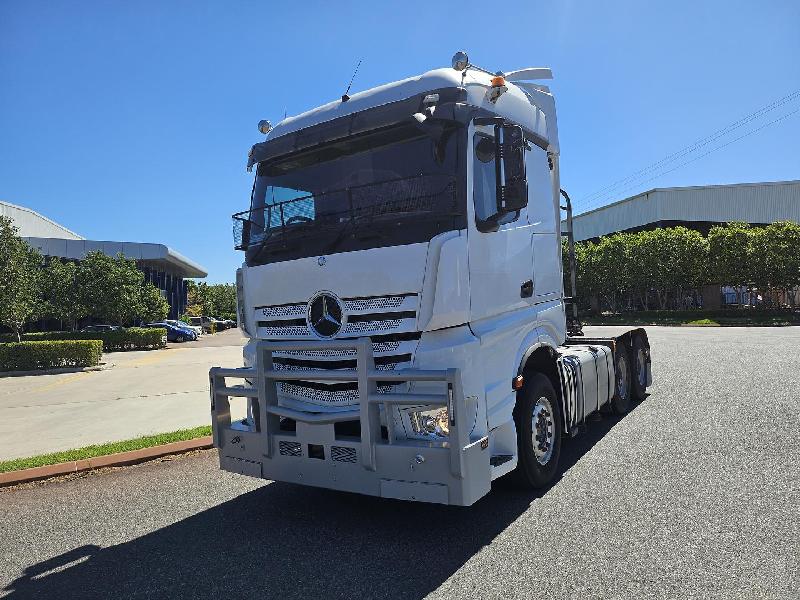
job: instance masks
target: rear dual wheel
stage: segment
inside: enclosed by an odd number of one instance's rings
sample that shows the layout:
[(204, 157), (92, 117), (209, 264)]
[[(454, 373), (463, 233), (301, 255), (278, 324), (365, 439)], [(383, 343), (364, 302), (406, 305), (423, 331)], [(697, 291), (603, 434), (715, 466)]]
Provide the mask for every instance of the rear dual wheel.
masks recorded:
[(630, 349), (624, 344), (618, 342), (614, 355), (615, 377), (615, 393), (611, 403), (612, 410), (615, 414), (622, 415), (626, 414), (631, 408), (633, 401), (641, 401), (646, 397), (647, 377), (649, 358), (649, 351), (642, 335), (633, 335)]

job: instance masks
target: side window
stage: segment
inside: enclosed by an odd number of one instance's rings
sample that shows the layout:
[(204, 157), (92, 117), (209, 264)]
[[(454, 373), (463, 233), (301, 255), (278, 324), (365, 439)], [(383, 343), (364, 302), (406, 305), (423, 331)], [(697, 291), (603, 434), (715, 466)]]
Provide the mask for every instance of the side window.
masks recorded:
[(529, 195), (528, 212), (528, 220), (534, 227), (534, 233), (555, 233), (558, 214), (553, 196), (553, 185), (546, 151), (538, 147), (534, 146), (531, 151), (527, 153), (526, 162)]
[[(497, 202), (496, 189), (497, 185), (496, 174), (494, 143), (494, 137), (479, 133), (473, 137), (473, 197), (476, 221), (480, 222), (484, 221), (497, 214)], [(518, 217), (518, 213), (509, 213), (497, 221), (497, 226), (513, 221)]]

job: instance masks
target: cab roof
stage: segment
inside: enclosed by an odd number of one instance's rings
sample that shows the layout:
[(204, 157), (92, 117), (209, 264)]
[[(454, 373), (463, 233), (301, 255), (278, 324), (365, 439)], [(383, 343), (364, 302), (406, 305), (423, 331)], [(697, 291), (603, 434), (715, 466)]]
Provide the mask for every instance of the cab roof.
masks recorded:
[(462, 81), (462, 73), (451, 68), (440, 68), (412, 77), (396, 81), (353, 94), (346, 102), (336, 100), (297, 115), (283, 119), (269, 133), (265, 142), (341, 117), (444, 88), (465, 88), (467, 95), (467, 104), (484, 109), (522, 125), (547, 141), (549, 151), (557, 154), (559, 150), (557, 126), (554, 97), (546, 86), (517, 82), (506, 82), (507, 90), (494, 102), (490, 101), (488, 94), (492, 76), (473, 68), (467, 70)]

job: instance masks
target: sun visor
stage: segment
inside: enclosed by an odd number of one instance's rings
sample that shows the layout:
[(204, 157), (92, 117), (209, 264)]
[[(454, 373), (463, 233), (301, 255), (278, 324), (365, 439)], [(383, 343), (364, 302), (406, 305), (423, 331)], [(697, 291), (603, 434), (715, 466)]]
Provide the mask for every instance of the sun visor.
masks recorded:
[(462, 88), (445, 88), (424, 93), (412, 97), (343, 116), (270, 139), (254, 145), (251, 149), (248, 159), (248, 171), (255, 164), (322, 144), (406, 121), (414, 114), (422, 110), (424, 98), (438, 93), (435, 115), (437, 119), (459, 120), (461, 113), (456, 103), (466, 100), (466, 91)]

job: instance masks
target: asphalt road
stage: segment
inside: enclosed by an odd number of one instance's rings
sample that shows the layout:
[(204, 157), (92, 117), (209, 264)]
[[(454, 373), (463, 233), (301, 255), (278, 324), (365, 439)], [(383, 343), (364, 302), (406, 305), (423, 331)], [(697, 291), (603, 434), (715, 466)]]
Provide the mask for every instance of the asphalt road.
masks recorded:
[(425, 598), (797, 598), (800, 593), (800, 465), (800, 409), (800, 329), (668, 329), (650, 328), (656, 381), (651, 396), (623, 419), (602, 419), (567, 446), (562, 477), (549, 489), (538, 494), (523, 493), (501, 486), (471, 508), (411, 504), (256, 480), (218, 472), (212, 451), (67, 480), (0, 490), (0, 593), (13, 598)]
[[(198, 341), (170, 345), (167, 350), (104, 353), (103, 361), (112, 365), (108, 370), (53, 374), (39, 374), (21, 377), (0, 377), (0, 460), (32, 456), (106, 442), (130, 439), (145, 435), (210, 424), (208, 380), (208, 371), (211, 366), (242, 366), (242, 340), (238, 329), (231, 329), (212, 336), (204, 336)], [(245, 402), (232, 403), (234, 418), (246, 415)]]

